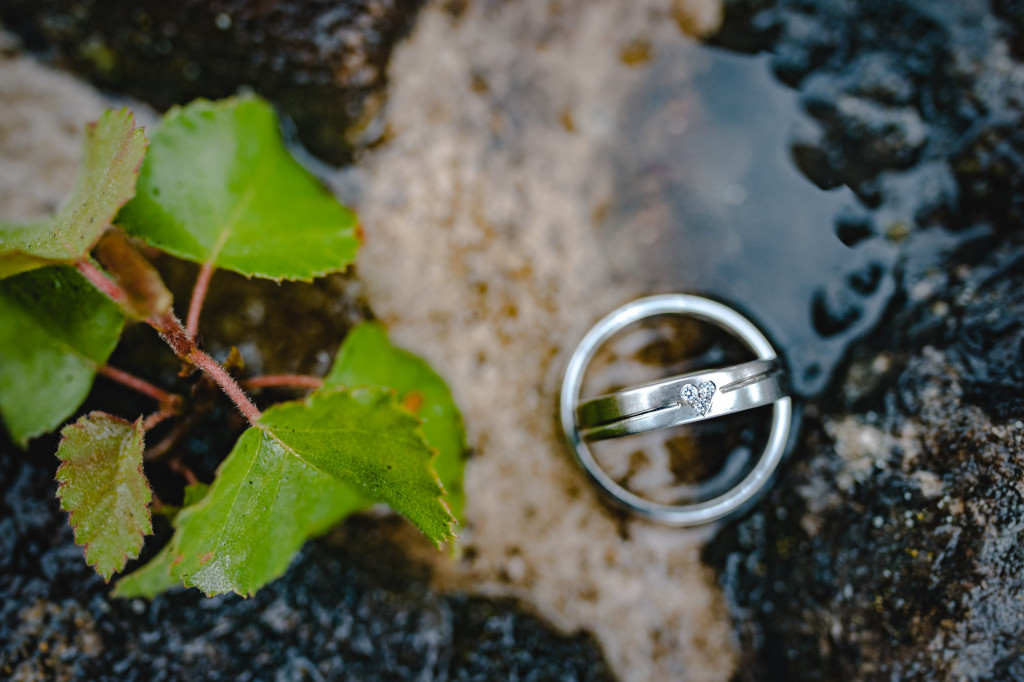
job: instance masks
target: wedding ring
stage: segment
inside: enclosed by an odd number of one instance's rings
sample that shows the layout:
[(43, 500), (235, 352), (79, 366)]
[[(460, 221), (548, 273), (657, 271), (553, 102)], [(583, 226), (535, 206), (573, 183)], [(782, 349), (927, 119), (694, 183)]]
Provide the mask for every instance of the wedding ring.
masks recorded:
[[(589, 477), (612, 502), (648, 519), (675, 526), (690, 526), (717, 521), (744, 508), (765, 490), (784, 454), (792, 425), (792, 404), (787, 392), (782, 364), (767, 338), (747, 318), (724, 304), (694, 295), (672, 294), (643, 298), (624, 305), (598, 322), (584, 337), (570, 358), (563, 377), (559, 405), (562, 430), (577, 460)], [(715, 498), (677, 505), (659, 504), (638, 496), (614, 481), (597, 463), (586, 441), (624, 436), (725, 415), (763, 405), (773, 405), (770, 431), (765, 448), (749, 473), (737, 485)], [(738, 338), (758, 359), (736, 366), (691, 373), (579, 402), (584, 374), (595, 353), (609, 338), (631, 324), (650, 317), (668, 314), (684, 315), (714, 324)]]
[(583, 440), (597, 440), (637, 434), (652, 430), (679, 425), (772, 404), (786, 395), (782, 368), (778, 360), (755, 360), (731, 367), (689, 373), (595, 398), (582, 403), (577, 410), (578, 422)]

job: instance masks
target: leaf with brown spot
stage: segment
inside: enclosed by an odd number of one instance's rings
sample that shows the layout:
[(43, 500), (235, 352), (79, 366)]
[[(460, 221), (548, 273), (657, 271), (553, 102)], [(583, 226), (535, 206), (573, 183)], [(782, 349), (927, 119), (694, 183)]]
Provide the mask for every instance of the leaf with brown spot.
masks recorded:
[(63, 429), (57, 455), (62, 462), (56, 476), (59, 486), (57, 492), (63, 510), (70, 512), (70, 520), (77, 544), (84, 545), (86, 561), (107, 580), (116, 572), (122, 569), (129, 558), (137, 558), (146, 534), (152, 533), (150, 512), (151, 490), (142, 470), (144, 443), (143, 421), (140, 417), (134, 424), (103, 412), (93, 412)]
[(374, 500), (384, 501), (409, 518), (437, 543), (451, 538), (453, 519), (441, 498), (444, 490), (430, 466), (435, 455), (423, 438), (419, 421), (397, 403), (392, 393), (378, 388), (318, 392), (306, 400), (279, 404), (267, 410), (258, 424), (245, 432), (217, 471), (217, 475), (204, 499), (183, 509), (175, 520), (176, 532), (167, 548), (145, 566), (118, 582), (117, 596), (153, 596), (178, 581), (211, 595), (232, 591), (246, 596), (284, 572), (293, 556), (308, 538), (322, 533), (350, 513), (364, 508)]
[(422, 393), (418, 391), (410, 391), (402, 400), (402, 405), (411, 412), (418, 413), (423, 406), (424, 402), (424, 397)]
[(439, 451), (432, 464), (447, 491), (445, 499), (456, 518), (461, 518), (464, 505), (463, 475), (467, 452), (462, 417), (444, 380), (421, 358), (391, 344), (383, 326), (375, 322), (366, 322), (351, 330), (338, 353), (334, 366), (324, 380), (324, 391), (336, 387), (381, 387), (395, 391), (403, 407), (416, 415), (423, 423), (423, 431), (429, 445)]

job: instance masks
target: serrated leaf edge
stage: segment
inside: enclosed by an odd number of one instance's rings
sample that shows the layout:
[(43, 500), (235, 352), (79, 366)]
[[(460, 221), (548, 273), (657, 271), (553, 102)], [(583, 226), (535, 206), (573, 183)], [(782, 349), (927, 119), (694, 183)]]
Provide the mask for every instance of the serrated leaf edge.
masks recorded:
[[(217, 258), (230, 237), (234, 226), (229, 229), (222, 229), (207, 259), (201, 262), (197, 261), (183, 250), (161, 245), (156, 248), (181, 259), (233, 272), (249, 279), (256, 278), (279, 282), (285, 281), (310, 283), (316, 279), (332, 274), (345, 272), (353, 266), (354, 259), (340, 267), (308, 270), (309, 275), (295, 276), (277, 276), (258, 271), (243, 272), (233, 267), (215, 263)], [(164, 114), (161, 127), (192, 113), (215, 113), (242, 104), (253, 102), (259, 103), (265, 101), (256, 95), (245, 94), (232, 96), (216, 100), (199, 97), (184, 105), (175, 105)], [(265, 170), (265, 178), (246, 192), (246, 198), (237, 204), (227, 222), (236, 223), (237, 217), (248, 203), (252, 201), (259, 187), (261, 187), (277, 165), (277, 160)], [(352, 237), (356, 244), (356, 251), (361, 244), (359, 222), (349, 207), (341, 206), (353, 215), (354, 223)], [(276, 141), (282, 146), (289, 157), (294, 158), (284, 145), (279, 122), (275, 111), (275, 124), (278, 132)], [(295, 159), (296, 163), (330, 194), (320, 179)], [(151, 244), (144, 236), (139, 236), (143, 241)], [(123, 228), (115, 219), (112, 223)], [(140, 164), (135, 176), (141, 168)]]
[[(308, 406), (316, 399), (339, 393), (346, 393), (353, 395), (359, 392), (385, 394), (390, 397), (390, 405), (416, 423), (412, 431), (430, 452), (428, 461), (429, 471), (438, 487), (439, 493), (436, 499), (442, 504), (449, 518), (447, 531), (440, 541), (433, 541), (438, 548), (444, 542), (458, 537), (453, 530), (458, 523), (444, 498), (448, 493), (432, 464), (439, 451), (427, 441), (423, 428), (423, 420), (415, 413), (403, 405), (397, 398), (397, 390), (388, 387), (368, 386), (353, 389), (342, 387), (335, 387), (317, 390), (302, 399), (278, 404), (285, 407), (290, 404)], [(335, 478), (305, 460), (267, 427), (258, 423), (257, 427), (267, 430), (269, 435), (279, 442), (285, 450), (302, 460), (307, 466), (330, 478)], [(411, 499), (403, 493), (403, 497)], [(348, 485), (354, 484), (344, 482)]]
[[(115, 111), (117, 115), (123, 117), (130, 126), (127, 134), (117, 149), (116, 157), (120, 159), (125, 156), (127, 147), (131, 144), (136, 135), (141, 136), (143, 152), (131, 172), (135, 180), (132, 186), (131, 195), (126, 197), (118, 204), (108, 220), (105, 229), (113, 224), (118, 212), (136, 195), (138, 179), (151, 142), (145, 132), (145, 127), (137, 125), (134, 112), (127, 106)], [(92, 134), (99, 124), (98, 120), (86, 124)], [(96, 245), (103, 232), (102, 230), (90, 246), (89, 250)], [(109, 173), (104, 173), (105, 184), (109, 186)]]
[[(133, 560), (139, 557), (147, 532), (139, 531), (140, 542), (133, 554), (130, 550), (124, 553), (123, 560), (120, 568), (108, 575), (103, 575), (96, 567), (99, 561), (89, 562), (89, 548), (92, 543), (87, 542), (81, 545), (87, 565), (92, 566), (108, 585), (113, 575), (123, 569), (128, 560)], [(133, 423), (122, 418), (100, 411), (92, 411), (80, 419), (62, 429), (62, 435), (58, 449), (68, 437), (66, 432), (72, 429), (84, 430), (83, 419), (89, 419), (98, 416), (107, 417), (131, 426), (144, 434), (142, 428), (143, 420), (141, 416)], [(69, 484), (57, 478), (58, 486), (55, 496), (59, 501), (59, 506), (62, 511), (68, 512), (68, 524), (76, 535), (76, 545), (77, 543), (77, 525), (71, 522), (71, 516), (74, 510), (65, 507), (60, 492)], [(152, 532), (152, 516), (149, 503), (145, 506), (146, 516), (146, 524)], [(147, 487), (151, 489), (148, 479), (144, 474), (141, 458), (137, 469)], [(62, 461), (55, 475), (55, 479), (68, 466), (67, 462)]]
[[(168, 586), (165, 590), (149, 593), (138, 592), (125, 594), (123, 585), (132, 578), (138, 579), (138, 573), (149, 567), (151, 563), (162, 560), (171, 550), (170, 541), (164, 546), (145, 564), (137, 568), (132, 572), (119, 577), (110, 593), (111, 596), (118, 599), (126, 599), (143, 598), (152, 601), (156, 596), (172, 589), (185, 587), (182, 583), (175, 578), (174, 585)], [(172, 578), (169, 565), (168, 566), (166, 576)]]
[[(134, 177), (131, 194), (125, 197), (115, 205), (104, 227), (84, 250), (86, 255), (96, 244), (106, 228), (113, 224), (118, 213), (135, 196), (138, 178), (149, 147), (149, 140), (145, 133), (145, 126), (137, 126), (134, 114), (130, 108), (126, 106), (118, 110), (107, 109), (101, 117), (111, 113), (121, 118), (119, 126), (129, 125), (127, 133), (117, 148), (114, 158), (119, 160), (125, 156), (127, 147), (133, 143), (137, 134), (141, 136), (143, 152), (130, 174)], [(72, 243), (64, 242), (59, 245), (68, 253), (68, 258), (48, 258), (18, 249), (7, 251), (5, 255), (18, 255), (24, 257), (30, 265), (20, 270), (4, 275), (0, 275), (0, 279), (48, 265), (66, 265), (74, 263), (79, 258), (71, 254), (74, 250)], [(65, 211), (80, 190), (80, 186), (85, 183), (87, 173), (85, 167), (79, 167), (75, 185), (65, 203), (53, 214), (22, 223), (11, 223), (14, 227), (27, 228), (38, 223), (53, 221)], [(85, 123), (86, 135), (82, 143), (83, 159), (88, 155), (88, 149), (100, 121), (96, 120)], [(110, 165), (103, 170), (103, 187), (109, 186)]]
[[(376, 334), (386, 347), (403, 358), (418, 363), (425, 372), (441, 386), (454, 411), (455, 421), (454, 425), (458, 433), (459, 450), (464, 463), (469, 454), (464, 415), (456, 402), (450, 386), (426, 359), (407, 349), (392, 342), (383, 323), (377, 320), (367, 320), (350, 329), (324, 378), (324, 385), (317, 392), (322, 393), (338, 389), (354, 390), (361, 388), (370, 388), (391, 391), (399, 408), (410, 410), (421, 423), (422, 436), (434, 453), (431, 463), (440, 455), (440, 449), (434, 446), (426, 437), (424, 420), (417, 411), (408, 407), (404, 401), (398, 399), (400, 390), (375, 382), (368, 381), (345, 383), (329, 383), (347, 348), (357, 334)], [(445, 497), (444, 502), (459, 526), (463, 523), (465, 512), (463, 507), (461, 515), (455, 515), (448, 503), (448, 492), (441, 480)], [(464, 475), (459, 476), (459, 485), (463, 483)], [(465, 501), (464, 486), (462, 494)], [(457, 539), (459, 535), (452, 535)]]
[[(336, 393), (368, 392), (389, 395), (391, 405), (417, 424), (412, 431), (422, 442), (430, 452), (429, 460), (431, 464), (438, 454), (438, 449), (432, 446), (426, 439), (421, 418), (398, 401), (396, 389), (382, 387), (369, 387), (352, 389), (342, 386), (315, 391), (303, 399), (280, 403), (274, 406), (301, 405), (307, 406), (317, 397), (327, 397)], [(208, 592), (194, 582), (191, 575), (175, 575), (174, 567), (184, 560), (184, 555), (180, 550), (178, 527), (175, 521), (176, 532), (161, 551), (174, 558), (168, 564), (167, 575), (180, 581), (185, 587), (193, 587), (200, 590), (205, 596), (210, 597), (221, 593), (215, 592)], [(447, 493), (443, 484), (434, 468), (430, 465), (429, 470), (438, 487), (439, 493), (436, 499), (443, 506), (449, 517), (447, 532), (440, 541), (431, 540), (439, 549), (442, 543), (459, 537), (453, 530), (458, 523), (444, 497)], [(301, 461), (304, 465), (333, 480), (339, 480), (304, 459), (292, 448), (285, 443), (266, 425), (258, 424), (251, 427), (261, 431), (261, 437), (268, 436), (278, 443), (283, 450)], [(208, 493), (196, 504), (183, 508), (181, 512), (203, 509), (211, 503), (212, 496)], [(252, 597), (256, 592), (245, 593), (236, 589), (230, 590), (244, 598)], [(354, 485), (346, 480), (345, 485)]]

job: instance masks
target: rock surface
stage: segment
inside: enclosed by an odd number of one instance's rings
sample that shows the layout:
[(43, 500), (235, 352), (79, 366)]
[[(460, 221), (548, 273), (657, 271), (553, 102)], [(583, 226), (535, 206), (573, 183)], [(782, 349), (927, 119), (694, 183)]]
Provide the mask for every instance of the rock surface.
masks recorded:
[[(794, 159), (809, 178), (824, 188), (847, 184), (874, 210), (900, 194), (901, 171), (939, 167), (953, 182), (943, 193), (920, 193), (912, 223), (902, 226), (905, 231), (938, 225), (959, 230), (987, 220), (1001, 229), (1021, 222), (1022, 173), (1021, 98), (1024, 93), (1020, 61), (1014, 58), (1006, 37), (1016, 36), (1020, 26), (1019, 2), (976, 3), (951, 0), (819, 0), (810, 4), (801, 0), (727, 0), (723, 29), (712, 41), (725, 48), (750, 52), (769, 51), (776, 76), (799, 92), (803, 106), (818, 123), (818, 130), (795, 146)], [(895, 226), (882, 225), (874, 233), (884, 234)]]
[(999, 368), (1023, 361), (1021, 325), (1024, 320), (1024, 248), (1018, 245), (1000, 250), (978, 267), (956, 274), (940, 294), (921, 299), (900, 315), (886, 336), (899, 341), (877, 353), (864, 353), (845, 378), (843, 397), (810, 423), (799, 460), (777, 484), (756, 513), (719, 536), (706, 553), (720, 571), (749, 657), (737, 679), (827, 680), (832, 679), (968, 680), (1017, 679), (1024, 670), (1020, 652), (1024, 627), (1024, 549), (1019, 542), (1024, 526), (1024, 427), (1017, 388), (1008, 402), (1003, 393), (1009, 380)]
[[(810, 283), (789, 305), (833, 360), (854, 349), (827, 393), (825, 374), (808, 380), (805, 434), (787, 469), (757, 511), (722, 531), (663, 529), (623, 517), (602, 504), (562, 449), (553, 415), (560, 365), (590, 324), (620, 302), (677, 284), (652, 278), (631, 248), (650, 237), (650, 227), (676, 222), (665, 197), (685, 186), (701, 201), (714, 180), (727, 191), (706, 215), (745, 198), (734, 184), (761, 138), (728, 135), (693, 112), (708, 103), (692, 93), (705, 55), (679, 31), (706, 32), (718, 25), (716, 2), (501, 2), (429, 3), (390, 62), (385, 144), (361, 151), (356, 166), (323, 175), (359, 212), (368, 236), (355, 279), (324, 282), (309, 296), (312, 308), (332, 299), (332, 320), (317, 327), (318, 345), (373, 309), (398, 343), (426, 357), (449, 381), (464, 410), (474, 453), (467, 470), (467, 520), (458, 561), (435, 554), (389, 521), (355, 525), (382, 556), (395, 558), (394, 538), (412, 572), (410, 593), (352, 579), (383, 614), (403, 614), (423, 668), (453, 677), (503, 659), (517, 646), (557, 653), (577, 676), (597, 675), (599, 656), (579, 638), (518, 636), (541, 627), (502, 602), (477, 602), (461, 593), (519, 596), (565, 630), (591, 629), (616, 674), (626, 680), (811, 679), (1022, 679), (1022, 492), (1021, 362), (1024, 308), (1020, 238), (1024, 79), (1020, 58), (1019, 2), (729, 0), (718, 44), (735, 51), (764, 52), (810, 119), (797, 121), (790, 147), (795, 165), (815, 186), (851, 196), (849, 211), (807, 223), (851, 258), (832, 287), (815, 242), (789, 231)], [(47, 125), (74, 130), (104, 103), (101, 97), (24, 59), (0, 73), (0, 92), (25, 107), (0, 116), (0, 143), (19, 151), (0, 185), (0, 201), (44, 207), (60, 195), (37, 188), (38, 177), (64, 178), (72, 132), (45, 145)], [(38, 569), (12, 574), (12, 590), (35, 584), (45, 595), (24, 607), (21, 665), (64, 645), (70, 666), (108, 647), (102, 626), (108, 606), (98, 583), (89, 583), (87, 604), (50, 580), (80, 557), (55, 530)], [(343, 544), (316, 542), (287, 577), (251, 602), (159, 600), (168, 613), (200, 613), (209, 632), (253, 650), (283, 623), (325, 617), (304, 590), (361, 543), (354, 530)], [(228, 278), (219, 285), (246, 300), (245, 314), (210, 333), (222, 349), (261, 326), (260, 291)], [(333, 658), (315, 658), (305, 641), (273, 650), (281, 677), (337, 671)], [(680, 233), (698, 261), (705, 241), (721, 249), (726, 267), (752, 243), (742, 234), (716, 231), (700, 241), (705, 223), (695, 220)], [(752, 286), (779, 297), (770, 277), (802, 288), (790, 260), (755, 248), (769, 283)], [(726, 151), (672, 163), (691, 151), (667, 135), (688, 124)], [(610, 243), (603, 228), (623, 195), (637, 210)], [(691, 474), (691, 450), (670, 448), (650, 458)], [(208, 477), (220, 448), (196, 441), (194, 468)], [(461, 628), (482, 634), (471, 650), (435, 643)], [(40, 622), (59, 629), (80, 620), (83, 626), (40, 649)], [(377, 648), (384, 671), (411, 670), (393, 649)], [(357, 661), (363, 644), (343, 637), (333, 644), (345, 661)], [(322, 349), (280, 369), (317, 371)], [(639, 96), (656, 102), (646, 118), (634, 119)], [(266, 344), (252, 344), (247, 361), (267, 359)], [(667, 262), (682, 262), (677, 250), (654, 243)], [(18, 533), (0, 525), (0, 542), (19, 543)], [(38, 123), (30, 113), (34, 98), (47, 102)], [(357, 615), (366, 632), (394, 633)], [(710, 75), (744, 73), (734, 60)], [(661, 72), (680, 90), (665, 100)], [(220, 611), (239, 621), (217, 630)], [(806, 208), (795, 192), (784, 210)]]
[(312, 151), (335, 163), (350, 160), (353, 150), (379, 139), (383, 131), (371, 125), (383, 102), (387, 63), (394, 46), (410, 29), (423, 0), (293, 0), (258, 3), (235, 0), (192, 0), (172, 3), (134, 0), (64, 1), (7, 0), (0, 8), (0, 18), (31, 47), (57, 55), (57, 61), (105, 88), (134, 96), (162, 110), (198, 97), (219, 98), (234, 94), (239, 88), (250, 87), (279, 104), (294, 121), (300, 138)]
[(363, 680), (610, 680), (614, 679), (590, 635), (560, 635), (514, 600), (438, 594), (430, 589), (428, 567), (411, 561), (391, 539), (397, 519), (352, 521), (333, 536), (308, 544), (287, 575), (247, 600), (233, 595), (206, 600), (195, 591), (160, 596), (151, 602), (109, 599), (107, 586), (82, 559), (63, 514), (53, 505), (53, 469), (37, 451), (31, 460), (8, 450), (0, 458), (0, 659), (0, 677), (13, 680), (294, 680), (358, 679)]
[[(1020, 179), (1024, 166), (1017, 132), (1024, 120), (1020, 94), (1024, 65), (1011, 55), (1006, 39), (1018, 35), (1014, 3), (983, 3), (821, 1), (808, 13), (806, 3), (784, 2), (729, 2), (720, 43), (737, 49), (770, 51), (776, 73), (799, 92), (806, 108), (819, 122), (818, 134), (794, 156), (805, 173), (820, 185), (850, 184), (873, 213), (861, 236), (848, 233), (852, 249), (880, 234), (908, 241), (898, 296), (885, 324), (856, 349), (832, 396), (808, 406), (804, 438), (790, 466), (754, 514), (722, 532), (704, 553), (720, 572), (745, 654), (735, 679), (987, 680), (1024, 678), (1020, 651), (1024, 626), (1024, 551), (1018, 542), (1024, 523), (1021, 482), (1024, 471), (1024, 427), (1019, 379), (1024, 350), (1024, 249), (1021, 238)], [(947, 177), (946, 190), (905, 197), (914, 209), (911, 223), (885, 225), (886, 204), (899, 195), (898, 182), (925, 167)], [(988, 235), (923, 267), (914, 244), (946, 230)]]
[[(449, 591), (523, 598), (564, 631), (594, 631), (612, 669), (623, 679), (717, 680), (730, 673), (734, 657), (726, 612), (709, 571), (700, 563), (699, 546), (708, 531), (680, 532), (625, 520), (600, 502), (568, 458), (553, 423), (554, 390), (560, 359), (598, 315), (641, 291), (637, 286), (622, 287), (596, 266), (603, 258), (588, 240), (596, 204), (612, 175), (601, 154), (614, 140), (618, 104), (642, 74), (632, 50), (639, 39), (661, 44), (686, 42), (677, 22), (706, 31), (715, 25), (715, 3), (649, 3), (641, 13), (615, 2), (562, 4), (561, 11), (539, 2), (522, 4), (478, 3), (457, 17), (443, 4), (424, 10), (409, 41), (396, 52), (390, 72), (389, 144), (366, 153), (356, 168), (329, 176), (339, 193), (359, 211), (368, 236), (358, 273), (362, 295), (387, 324), (394, 341), (428, 358), (448, 380), (465, 414), (475, 455), (468, 472), (470, 496), (461, 560), (456, 562), (404, 537), (403, 550), (434, 565), (433, 583)], [(211, 440), (187, 439), (188, 463), (204, 479), (231, 437), (224, 427)], [(207, 343), (220, 343), (214, 331), (238, 342), (229, 326), (245, 331), (261, 325), (247, 302), (238, 318), (204, 332)], [(8, 177), (11, 195), (47, 176), (27, 157), (19, 173)], [(509, 638), (468, 657), (506, 658), (520, 643)], [(248, 302), (253, 290), (232, 279), (220, 283)], [(318, 355), (314, 352), (303, 367), (281, 367), (278, 371), (317, 370)], [(55, 92), (89, 92), (64, 78)], [(78, 113), (53, 103), (53, 113), (75, 122)], [(588, 665), (585, 654), (564, 654), (567, 665)], [(317, 291), (344, 295), (344, 288), (326, 282)], [(253, 363), (266, 358), (257, 343), (246, 360)], [(65, 163), (73, 164), (77, 149), (64, 146)], [(213, 420), (230, 418), (227, 410), (208, 415)], [(322, 326), (343, 332), (344, 320)]]
[(617, 189), (611, 152), (622, 140), (622, 114), (635, 88), (647, 78), (651, 55), (677, 48), (675, 70), (683, 78), (700, 48), (682, 34), (672, 14), (673, 5), (700, 19), (696, 26), (715, 27), (714, 4), (578, 0), (570, 2), (471, 3), (458, 19), (439, 7), (425, 7), (409, 40), (393, 53), (387, 122), (392, 138), (363, 156), (354, 172), (333, 178), (336, 187), (354, 203), (368, 231), (358, 268), (368, 299), (396, 342), (424, 355), (451, 385), (464, 414), (473, 453), (466, 470), (467, 522), (461, 532), (466, 559), (436, 566), (446, 586), (523, 595), (556, 623), (593, 630), (618, 676), (625, 680), (722, 680), (731, 673), (735, 654), (727, 616), (710, 571), (700, 562), (700, 549), (711, 529), (668, 529), (625, 517), (605, 505), (570, 458), (555, 420), (559, 375), (569, 353), (592, 324), (616, 306), (645, 293), (642, 273), (618, 276), (596, 234), (602, 208)]

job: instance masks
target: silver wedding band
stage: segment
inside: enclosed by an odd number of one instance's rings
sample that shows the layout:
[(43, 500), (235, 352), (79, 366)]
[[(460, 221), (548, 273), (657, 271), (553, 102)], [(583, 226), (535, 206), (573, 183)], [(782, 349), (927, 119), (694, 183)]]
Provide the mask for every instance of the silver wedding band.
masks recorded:
[(786, 396), (784, 376), (780, 363), (776, 360), (757, 360), (730, 367), (689, 373), (588, 400), (577, 407), (577, 418), (582, 438), (589, 441), (620, 437), (694, 422), (771, 404)]
[[(721, 303), (693, 295), (673, 294), (641, 298), (617, 309), (600, 321), (586, 334), (570, 358), (563, 378), (559, 408), (563, 432), (582, 469), (612, 502), (648, 519), (675, 526), (692, 526), (719, 520), (745, 507), (765, 489), (784, 454), (792, 423), (792, 404), (788, 394), (783, 367), (769, 341), (747, 318)], [(597, 463), (586, 441), (619, 437), (717, 417), (765, 405), (773, 405), (770, 433), (764, 450), (751, 471), (737, 485), (718, 497), (687, 504), (675, 505), (659, 504), (636, 495), (614, 481)], [(738, 338), (758, 359), (740, 365), (685, 374), (587, 400), (580, 404), (583, 376), (596, 351), (612, 336), (631, 324), (650, 317), (668, 314), (684, 315), (715, 324)]]

